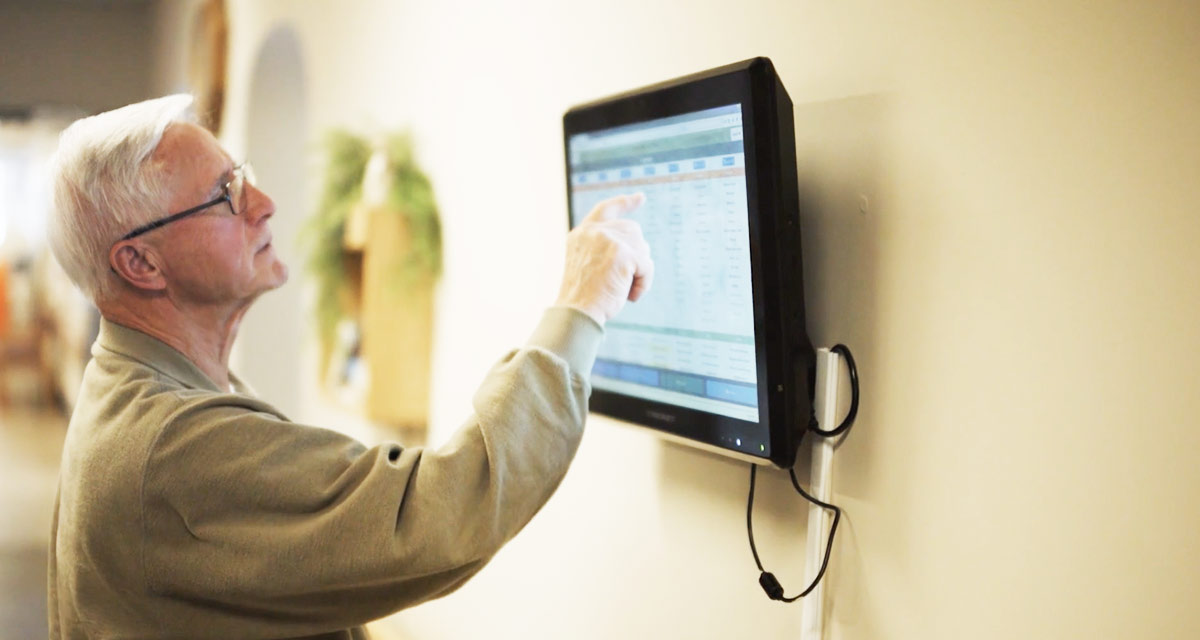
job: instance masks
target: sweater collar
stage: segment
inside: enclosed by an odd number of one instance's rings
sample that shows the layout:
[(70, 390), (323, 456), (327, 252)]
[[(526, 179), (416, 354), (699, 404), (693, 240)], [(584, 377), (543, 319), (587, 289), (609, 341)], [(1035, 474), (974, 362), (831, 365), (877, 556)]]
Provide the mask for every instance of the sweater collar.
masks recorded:
[[(228, 389), (222, 389), (184, 354), (158, 339), (140, 331), (125, 326), (102, 317), (98, 336), (92, 348), (92, 356), (98, 356), (101, 349), (106, 350), (136, 360), (190, 388), (207, 390), (226, 394)], [(238, 392), (246, 393), (246, 386), (230, 371), (230, 380)]]

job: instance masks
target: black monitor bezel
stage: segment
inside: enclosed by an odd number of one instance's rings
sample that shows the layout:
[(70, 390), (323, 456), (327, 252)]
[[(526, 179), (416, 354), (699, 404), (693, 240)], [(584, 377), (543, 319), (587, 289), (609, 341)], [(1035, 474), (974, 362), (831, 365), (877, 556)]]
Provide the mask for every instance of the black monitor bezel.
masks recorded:
[[(780, 135), (794, 135), (791, 130), (781, 132), (777, 110), (782, 102), (790, 110), (790, 99), (778, 100), (782, 87), (768, 58), (755, 58), (571, 108), (563, 117), (568, 203), (568, 226), (572, 225), (569, 141), (573, 135), (739, 103), (742, 111), (758, 387), (759, 419), (757, 423), (594, 388), (591, 399), (591, 410), (663, 432), (691, 444), (755, 463), (789, 467), (794, 463), (797, 429), (795, 416), (789, 416), (787, 397), (812, 390), (796, 389), (797, 380), (787, 377), (793, 368), (784, 359), (791, 356), (791, 345), (784, 342), (779, 319), (786, 316), (779, 250), (771, 236), (784, 230), (780, 217), (797, 213), (782, 210), (786, 197), (780, 196), (781, 180), (778, 157), (793, 145), (781, 143)], [(735, 446), (736, 432), (759, 434), (765, 425), (770, 448), (764, 454), (753, 450), (751, 445)]]

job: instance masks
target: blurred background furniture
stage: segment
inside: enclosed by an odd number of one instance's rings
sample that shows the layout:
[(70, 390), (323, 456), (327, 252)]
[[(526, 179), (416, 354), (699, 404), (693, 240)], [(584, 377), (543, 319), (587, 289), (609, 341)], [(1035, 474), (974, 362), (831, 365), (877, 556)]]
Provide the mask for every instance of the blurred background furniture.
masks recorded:
[(52, 328), (34, 318), (32, 305), (28, 304), (30, 293), (29, 262), (25, 261), (10, 265), (0, 262), (0, 410), (7, 410), (20, 394), (21, 389), (25, 389), (30, 401), (39, 404), (51, 403), (54, 396), (54, 384), (50, 365), (42, 350), (48, 331), (52, 334)]

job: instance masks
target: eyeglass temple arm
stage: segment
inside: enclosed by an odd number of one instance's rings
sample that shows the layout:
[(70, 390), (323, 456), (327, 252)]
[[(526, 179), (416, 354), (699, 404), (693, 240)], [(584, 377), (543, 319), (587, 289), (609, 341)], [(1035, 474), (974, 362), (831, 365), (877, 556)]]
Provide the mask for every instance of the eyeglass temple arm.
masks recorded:
[(215, 199), (197, 206), (161, 219), (152, 222), (137, 228), (122, 236), (119, 241), (124, 241), (148, 232), (224, 201), (230, 201), (230, 195), (227, 193)]

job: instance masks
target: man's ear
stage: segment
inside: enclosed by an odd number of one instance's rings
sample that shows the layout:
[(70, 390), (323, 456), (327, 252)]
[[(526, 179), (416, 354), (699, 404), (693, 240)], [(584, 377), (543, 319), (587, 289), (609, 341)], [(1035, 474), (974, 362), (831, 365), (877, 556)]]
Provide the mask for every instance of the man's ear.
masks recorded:
[(148, 254), (145, 247), (139, 246), (132, 242), (118, 242), (110, 251), (110, 266), (116, 274), (135, 288), (148, 291), (159, 291), (166, 288), (166, 281), (162, 272), (157, 266), (155, 257)]

